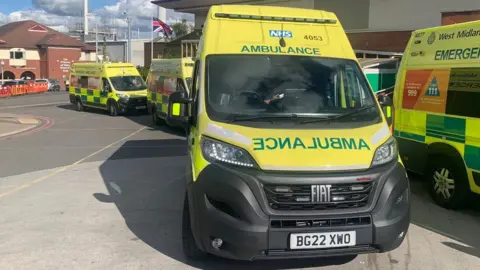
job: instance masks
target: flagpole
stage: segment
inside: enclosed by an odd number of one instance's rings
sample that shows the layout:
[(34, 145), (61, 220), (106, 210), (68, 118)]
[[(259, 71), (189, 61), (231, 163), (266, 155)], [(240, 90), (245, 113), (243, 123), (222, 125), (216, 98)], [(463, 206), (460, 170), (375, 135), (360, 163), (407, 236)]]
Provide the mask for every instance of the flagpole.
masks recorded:
[(154, 41), (154, 35), (153, 24), (153, 20), (152, 18), (151, 27), (151, 56), (150, 67), (151, 67), (153, 60), (153, 54), (154, 50), (153, 49), (154, 43), (153, 39)]

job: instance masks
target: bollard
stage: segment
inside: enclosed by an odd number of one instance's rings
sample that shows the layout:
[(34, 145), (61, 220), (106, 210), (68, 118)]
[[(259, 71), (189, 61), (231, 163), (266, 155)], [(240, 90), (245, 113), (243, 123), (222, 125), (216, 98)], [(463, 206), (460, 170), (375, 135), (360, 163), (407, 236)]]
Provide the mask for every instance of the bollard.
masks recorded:
[(34, 88), (33, 92), (36, 93), (40, 92), (38, 90), (38, 85), (39, 85), (36, 81), (33, 85), (33, 90)]
[(10, 96), (11, 95), (10, 90), (8, 87), (0, 87), (0, 98), (6, 98)]
[(27, 82), (27, 91), (26, 89), (27, 94), (29, 94), (33, 93), (33, 83), (29, 82), (28, 84)]

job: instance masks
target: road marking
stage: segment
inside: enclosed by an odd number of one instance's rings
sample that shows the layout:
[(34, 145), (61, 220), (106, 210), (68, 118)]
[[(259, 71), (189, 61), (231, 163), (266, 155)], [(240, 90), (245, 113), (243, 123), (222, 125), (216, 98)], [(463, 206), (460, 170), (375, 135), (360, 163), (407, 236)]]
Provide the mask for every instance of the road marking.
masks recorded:
[[(3, 150), (7, 150), (32, 149), (38, 150), (47, 149), (96, 149), (101, 146), (38, 146), (32, 147), (34, 146), (26, 146), (24, 147), (4, 147), (0, 148)], [(124, 148), (137, 149), (150, 148), (148, 149), (156, 148), (160, 149), (167, 148), (165, 149), (174, 148), (184, 148), (187, 146), (185, 145), (169, 145), (161, 146), (155, 145), (133, 146), (127, 146), (125, 145), (121, 147)], [(109, 147), (113, 149), (114, 146)]]
[(8, 134), (0, 134), (0, 140), (2, 140), (8, 138), (23, 136), (29, 135), (35, 132), (36, 132), (49, 128), (55, 124), (54, 120), (52, 119), (47, 118), (38, 116), (35, 117), (42, 120), (45, 122), (43, 125), (38, 125), (28, 129), (15, 132), (12, 132)]
[(35, 129), (38, 126), (32, 125), (27, 125), (27, 126), (21, 129), (18, 129), (14, 131), (4, 133), (0, 133), (0, 139), (5, 139), (5, 138), (14, 136), (22, 133), (26, 133), (27, 131)]
[(39, 121), (37, 119), (33, 118), (29, 118), (23, 117), (24, 118), (19, 118), (16, 120), (22, 124), (31, 124), (35, 125), (39, 124)]
[(109, 182), (109, 184), (120, 196), (122, 192), (122, 191), (120, 187), (114, 182)]
[[(121, 130), (125, 131), (132, 130), (137, 130), (134, 128), (79, 128), (81, 129), (73, 128), (52, 128), (54, 129), (50, 129), (50, 131), (102, 131), (117, 130)], [(60, 124), (66, 123), (64, 122), (60, 122)], [(59, 124), (58, 122), (57, 125)]]
[(11, 109), (19, 108), (36, 107), (43, 106), (54, 105), (71, 104), (68, 102), (54, 102), (50, 103), (44, 103), (36, 104), (22, 105), (8, 106), (0, 108), (0, 110)]
[(133, 136), (147, 128), (145, 125), (144, 127), (143, 127), (128, 135), (100, 149), (81, 159), (69, 165), (62, 167), (47, 175), (33, 180), (15, 188), (5, 192), (1, 193), (0, 194), (0, 199), (6, 196), (16, 192), (27, 188), (35, 184), (45, 180), (62, 172), (77, 165), (111, 147), (116, 144)]

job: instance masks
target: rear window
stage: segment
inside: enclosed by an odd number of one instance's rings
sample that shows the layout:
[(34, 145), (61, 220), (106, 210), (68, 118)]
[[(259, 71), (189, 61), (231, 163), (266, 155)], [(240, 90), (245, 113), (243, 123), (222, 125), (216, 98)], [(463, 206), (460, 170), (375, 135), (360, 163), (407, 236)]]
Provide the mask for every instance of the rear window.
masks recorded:
[(49, 81), (45, 80), (36, 80), (35, 82), (43, 83), (47, 83)]

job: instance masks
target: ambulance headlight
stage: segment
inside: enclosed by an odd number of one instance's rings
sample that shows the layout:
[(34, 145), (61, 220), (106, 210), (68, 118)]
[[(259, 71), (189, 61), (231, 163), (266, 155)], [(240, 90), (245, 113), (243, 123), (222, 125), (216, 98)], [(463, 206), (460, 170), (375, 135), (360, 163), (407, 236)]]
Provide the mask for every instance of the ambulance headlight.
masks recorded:
[(210, 162), (223, 162), (229, 164), (246, 167), (254, 167), (255, 165), (252, 157), (244, 150), (235, 146), (206, 137), (202, 137), (201, 144), (202, 153), (205, 159)]
[(120, 93), (116, 93), (117, 97), (121, 99), (128, 100), (129, 98), (129, 96), (125, 94)]
[(398, 154), (397, 145), (396, 141), (394, 137), (390, 137), (385, 143), (376, 149), (374, 157), (372, 162), (372, 166), (375, 166), (384, 164), (389, 162), (397, 158)]

